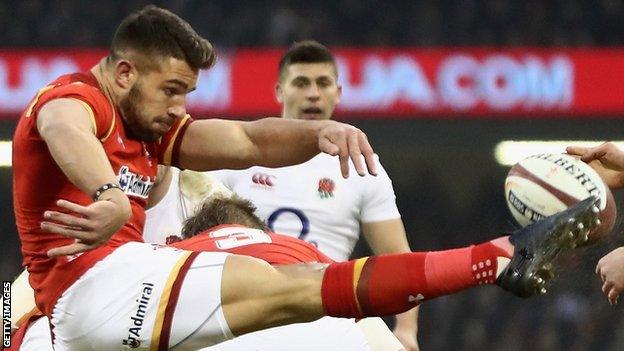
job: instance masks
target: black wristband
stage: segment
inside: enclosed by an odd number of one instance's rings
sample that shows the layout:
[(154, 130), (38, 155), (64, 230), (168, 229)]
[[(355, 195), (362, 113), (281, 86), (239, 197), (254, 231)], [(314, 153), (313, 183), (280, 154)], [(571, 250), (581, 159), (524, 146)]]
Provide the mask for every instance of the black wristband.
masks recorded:
[(114, 188), (121, 189), (119, 185), (115, 183), (108, 183), (103, 185), (94, 192), (93, 199), (94, 201), (98, 201), (100, 196), (102, 195), (102, 193), (106, 191)]

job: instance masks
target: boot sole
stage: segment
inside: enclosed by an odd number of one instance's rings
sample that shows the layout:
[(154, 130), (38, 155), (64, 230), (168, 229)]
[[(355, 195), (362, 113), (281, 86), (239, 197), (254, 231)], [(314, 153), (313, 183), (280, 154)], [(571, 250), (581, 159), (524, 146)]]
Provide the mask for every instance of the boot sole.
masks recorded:
[[(548, 237), (543, 245), (541, 245), (541, 250), (535, 253), (532, 260), (522, 248), (517, 254), (526, 258), (511, 272), (512, 280), (519, 280), (515, 283), (524, 288), (522, 292), (516, 292), (519, 296), (526, 297), (546, 293), (548, 285), (555, 276), (555, 268), (560, 260), (561, 254), (584, 244), (587, 242), (589, 232), (601, 224), (598, 218), (599, 210), (595, 202), (588, 201), (585, 205), (577, 208), (559, 223), (554, 225), (549, 231)], [(521, 277), (519, 271), (524, 272)], [(524, 268), (527, 263), (529, 266)]]

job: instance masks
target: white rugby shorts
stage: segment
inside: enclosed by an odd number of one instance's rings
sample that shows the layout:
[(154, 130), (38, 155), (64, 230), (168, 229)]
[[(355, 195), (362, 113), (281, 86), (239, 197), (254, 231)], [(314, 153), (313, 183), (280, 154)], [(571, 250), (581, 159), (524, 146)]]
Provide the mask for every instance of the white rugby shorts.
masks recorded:
[(48, 318), (44, 316), (41, 317), (28, 326), (28, 329), (25, 334), (19, 349), (21, 351), (55, 351), (52, 346), (51, 339), (50, 327)]
[(365, 336), (353, 319), (325, 317), (312, 322), (292, 324), (259, 331), (243, 335), (215, 346), (203, 349), (200, 351), (290, 351), (294, 350), (301, 351), (341, 351), (345, 350), (362, 351), (371, 351)]
[(179, 350), (194, 350), (219, 343), (233, 337), (224, 317), (221, 305), (221, 280), (224, 262), (228, 254), (220, 253), (193, 252), (146, 243), (126, 243), (92, 267), (62, 295), (53, 309), (52, 318), (54, 346), (56, 350), (129, 350), (133, 349), (166, 350), (172, 348)]
[(403, 346), (381, 318), (375, 317), (364, 318), (356, 323), (353, 319), (325, 317), (313, 322), (293, 324), (259, 331), (243, 335), (209, 348), (202, 349), (201, 351), (314, 351), (322, 350), (327, 351), (341, 351), (345, 350), (358, 351), (397, 351), (404, 350)]

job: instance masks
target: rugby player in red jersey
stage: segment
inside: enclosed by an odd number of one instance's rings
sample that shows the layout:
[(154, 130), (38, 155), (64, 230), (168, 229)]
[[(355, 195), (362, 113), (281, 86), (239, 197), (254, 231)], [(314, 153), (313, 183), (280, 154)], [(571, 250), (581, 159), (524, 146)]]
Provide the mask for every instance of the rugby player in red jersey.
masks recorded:
[[(211, 120), (193, 121), (185, 112), (185, 96), (195, 88), (199, 69), (211, 67), (216, 56), (209, 42), (197, 35), (187, 23), (168, 11), (150, 6), (124, 19), (112, 41), (110, 55), (88, 71), (63, 76), (40, 90), (20, 119), (14, 138), (14, 191), (16, 222), (21, 239), (25, 265), (30, 273), (30, 282), (35, 290), (38, 307), (48, 315), (52, 315), (61, 295), (98, 262), (128, 242), (140, 242), (147, 196), (154, 182), (158, 163), (171, 164), (193, 169), (238, 168), (259, 164), (278, 166), (303, 162), (321, 151), (338, 155), (345, 177), (348, 172), (347, 159), (351, 156), (358, 165), (358, 171), (362, 176), (367, 168), (375, 174), (371, 148), (362, 132), (352, 126), (326, 121), (304, 122), (273, 119), (250, 122)], [(166, 271), (184, 272), (188, 267), (179, 262), (190, 264), (195, 256), (174, 254)], [(64, 326), (60, 327), (56, 321), (68, 321), (59, 309), (59, 318), (51, 321), (56, 327), (57, 342), (62, 343)], [(166, 334), (170, 325), (165, 323), (158, 326)], [(210, 290), (219, 289), (217, 284), (210, 286)], [(366, 156), (366, 166), (359, 157)]]
[[(38, 308), (50, 318), (55, 350), (108, 350), (124, 348), (191, 349), (211, 345), (240, 334), (275, 326), (318, 319), (323, 316), (354, 317), (394, 314), (414, 307), (418, 302), (450, 289), (437, 285), (421, 290), (426, 258), (417, 254), (396, 255), (332, 264), (323, 270), (312, 268), (292, 272), (253, 258), (223, 253), (200, 253), (142, 243), (146, 200), (155, 179), (158, 163), (198, 170), (247, 167), (252, 165), (281, 166), (303, 162), (321, 151), (338, 156), (343, 175), (347, 177), (349, 157), (360, 175), (375, 173), (373, 151), (363, 133), (352, 126), (330, 121), (294, 121), (286, 119), (265, 119), (253, 122), (211, 120), (193, 121), (185, 112), (185, 97), (195, 88), (199, 69), (209, 68), (216, 58), (212, 46), (179, 17), (155, 6), (149, 6), (123, 20), (115, 33), (110, 54), (88, 72), (64, 75), (40, 91), (19, 119), (13, 142), (14, 200), (16, 223)], [(586, 229), (573, 229), (578, 222), (591, 229), (595, 216), (591, 199), (513, 236), (503, 245), (475, 246), (464, 279), (455, 280), (460, 286), (475, 279), (469, 268), (481, 269), (487, 259), (498, 273), (498, 257), (509, 257), (513, 248), (519, 253), (505, 267), (500, 284), (522, 296), (537, 293), (544, 281), (538, 274), (563, 246), (561, 237), (584, 237)]]

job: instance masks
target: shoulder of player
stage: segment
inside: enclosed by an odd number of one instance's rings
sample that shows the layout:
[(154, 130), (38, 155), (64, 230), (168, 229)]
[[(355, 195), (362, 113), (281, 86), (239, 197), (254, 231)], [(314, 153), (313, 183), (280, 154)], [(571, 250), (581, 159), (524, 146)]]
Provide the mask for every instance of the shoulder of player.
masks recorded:
[(84, 99), (87, 102), (96, 104), (103, 103), (109, 108), (112, 108), (112, 105), (102, 90), (94, 79), (90, 76), (84, 73), (75, 73), (63, 76), (62, 76), (46, 87), (41, 90), (45, 90), (42, 95), (42, 97), (49, 97), (53, 98), (58, 97), (72, 97), (72, 96)]
[(224, 169), (211, 171), (207, 172), (209, 175), (213, 176), (219, 180), (223, 181), (223, 179), (228, 178), (235, 178), (246, 177), (253, 174), (258, 173), (269, 173), (280, 169), (278, 168), (270, 168), (259, 166), (254, 166), (244, 169)]
[(71, 108), (83, 108), (90, 116), (93, 121), (96, 132), (100, 129), (112, 125), (112, 119), (114, 119), (114, 107), (104, 93), (93, 79), (86, 74), (80, 73), (73, 74), (62, 76), (49, 85), (43, 88), (39, 91), (26, 112), (26, 116), (35, 115), (45, 105), (49, 102), (59, 99), (70, 99), (76, 101), (78, 104), (67, 104)]
[[(326, 164), (337, 164), (338, 162), (338, 157), (336, 156), (332, 156), (328, 154), (324, 153), (320, 153), (314, 157), (309, 161), (302, 164), (308, 164), (306, 163), (315, 164), (321, 163)], [(381, 166), (380, 158), (378, 154), (374, 154), (374, 159), (378, 166)], [(354, 169), (354, 165), (352, 161), (350, 159), (349, 161), (349, 166)], [(365, 161), (364, 156), (361, 156), (361, 159), (363, 163)]]
[[(241, 170), (220, 170), (208, 172), (222, 181), (226, 179), (231, 180), (256, 174), (281, 175), (287, 175), (295, 173), (301, 174), (307, 170), (314, 171), (322, 170), (340, 176), (340, 170), (338, 158), (324, 153), (320, 153), (309, 160), (303, 163), (295, 165), (277, 168), (270, 168), (259, 166), (255, 166)], [(374, 177), (357, 177), (353, 163), (349, 162), (350, 170), (350, 175), (356, 175), (347, 179), (359, 179), (387, 177), (385, 171), (379, 160), (379, 156), (375, 154), (375, 158), (378, 168), (381, 168), (380, 176)]]

